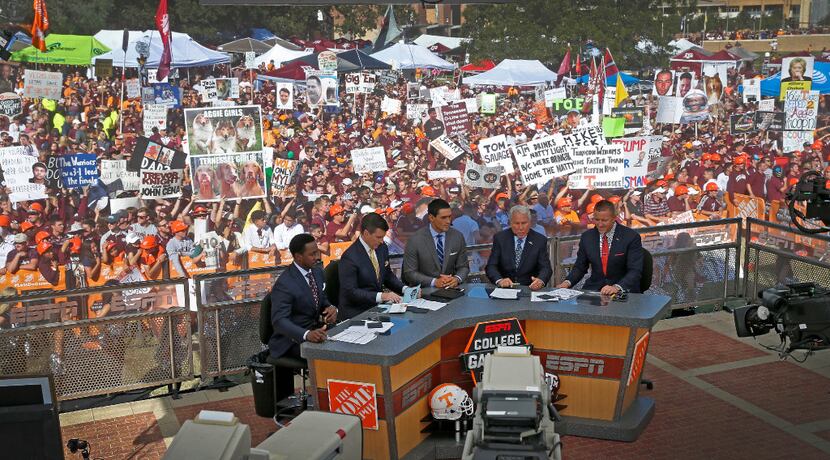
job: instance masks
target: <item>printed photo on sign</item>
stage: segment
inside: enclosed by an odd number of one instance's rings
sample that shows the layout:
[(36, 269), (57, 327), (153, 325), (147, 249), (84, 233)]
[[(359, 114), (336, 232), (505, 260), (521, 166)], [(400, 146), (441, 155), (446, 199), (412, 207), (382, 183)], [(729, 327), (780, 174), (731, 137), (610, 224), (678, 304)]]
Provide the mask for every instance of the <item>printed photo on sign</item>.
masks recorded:
[(288, 159), (276, 158), (274, 161), (271, 179), (271, 188), (270, 190), (272, 197), (289, 198), (296, 196), (297, 187), (294, 181), (299, 161)]
[(781, 85), (780, 90), (782, 101), (786, 96), (786, 92), (792, 90), (809, 91), (812, 87), (812, 81), (814, 65), (814, 57), (810, 56), (801, 56), (797, 57), (791, 57), (782, 59), (781, 74)]
[(415, 100), (419, 99), (420, 95), (420, 83), (416, 82), (407, 82), (407, 100)]
[(730, 134), (734, 135), (749, 134), (757, 131), (755, 121), (755, 113), (745, 113), (743, 114), (734, 114), (730, 116)]
[(742, 85), (743, 90), (742, 92), (743, 102), (746, 103), (753, 102), (757, 102), (761, 100), (761, 89), (760, 85), (761, 79), (759, 78), (744, 78)]
[(660, 96), (672, 96), (674, 93), (674, 72), (667, 69), (663, 69), (656, 72), (653, 85), (653, 95)]
[(248, 105), (229, 108), (209, 108), (185, 109), (184, 113), (188, 140), (189, 155), (224, 154), (243, 152), (253, 152), (262, 150), (262, 133), (261, 110), (260, 105)]
[(318, 107), (322, 105), (339, 105), (338, 86), (337, 73), (332, 71), (310, 70), (306, 72), (306, 102), (311, 107)]
[(387, 165), (385, 153), (383, 147), (370, 147), (372, 148), (355, 149), (351, 150), (351, 156), (352, 158), (354, 171), (359, 174), (371, 172), (387, 171)]
[(708, 120), (709, 116), (707, 95), (701, 90), (695, 89), (688, 92), (686, 96), (682, 100), (682, 114), (679, 122), (682, 124), (689, 124)]
[(152, 141), (145, 137), (139, 137), (136, 141), (127, 169), (130, 171), (137, 173), (141, 170), (158, 170), (183, 169), (186, 164), (186, 156), (185, 152), (172, 149)]
[(625, 119), (624, 126), (625, 129), (634, 128), (643, 128), (643, 107), (627, 107), (625, 108), (612, 108), (611, 111), (612, 115), (616, 117), (621, 117)]
[(183, 169), (161, 171), (143, 170), (140, 173), (140, 194), (142, 199), (172, 198), (181, 196), (181, 187), (183, 179)]
[(220, 197), (231, 198), (265, 198), (265, 177), (263, 165), (263, 153), (258, 152), (227, 154), (204, 156), (190, 156), (190, 163), (194, 200), (199, 201), (219, 201)]
[(216, 95), (219, 100), (234, 99), (239, 98), (239, 82), (238, 78), (218, 78), (215, 80), (216, 84)]
[(488, 189), (495, 189), (500, 187), (500, 178), (503, 172), (501, 166), (490, 167), (469, 162), (464, 175), (464, 184), (469, 187), (476, 187)]
[(164, 105), (170, 108), (181, 108), (181, 93), (179, 88), (168, 83), (157, 83), (152, 85), (153, 97), (153, 101), (155, 104)]
[(763, 111), (756, 111), (755, 113), (757, 130), (781, 131), (784, 130), (785, 124), (785, 115), (783, 112)]
[(711, 105), (719, 103), (723, 95), (727, 82), (727, 71), (730, 66), (727, 64), (703, 64), (702, 68), (703, 80), (703, 89), (704, 93), (707, 98), (707, 104)]
[(292, 83), (276, 83), (276, 108), (283, 110), (293, 110), (294, 106), (294, 97), (293, 93), (294, 87)]
[(686, 71), (682, 72), (675, 72), (675, 81), (674, 85), (676, 96), (680, 97), (684, 97), (689, 91), (697, 86), (695, 78), (694, 73)]
[(0, 149), (0, 168), (2, 172), (5, 187), (10, 190), (9, 195), (9, 201), (13, 203), (21, 201), (28, 201), (47, 198), (45, 191), (48, 184), (46, 165), (34, 157), (24, 153), (24, 148), (20, 146), (8, 147)]

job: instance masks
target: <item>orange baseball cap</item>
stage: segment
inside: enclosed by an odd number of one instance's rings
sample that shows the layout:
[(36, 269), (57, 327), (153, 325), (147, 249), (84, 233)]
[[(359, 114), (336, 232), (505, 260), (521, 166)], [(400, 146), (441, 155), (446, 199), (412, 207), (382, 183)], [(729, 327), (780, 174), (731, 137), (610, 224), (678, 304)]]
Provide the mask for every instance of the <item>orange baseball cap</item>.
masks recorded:
[(675, 196), (679, 196), (684, 195), (689, 193), (688, 187), (684, 185), (677, 185), (679, 186), (675, 187), (674, 192)]
[(608, 201), (615, 204), (620, 202), (622, 198), (616, 195), (612, 195), (612, 196), (608, 198)]
[(6, 215), (0, 215), (0, 227), (9, 227), (11, 223), (11, 219)]
[(156, 236), (154, 235), (149, 235), (145, 236), (140, 245), (141, 248), (147, 250), (156, 248), (158, 246), (158, 242)]
[(505, 199), (505, 200), (509, 199), (509, 195), (508, 194), (504, 192), (501, 192), (497, 194), (496, 193), (495, 200), (497, 202), (501, 199)]
[(176, 233), (180, 232), (185, 231), (188, 229), (188, 225), (183, 222), (179, 220), (175, 220), (170, 223), (170, 226), (171, 232)]
[(44, 208), (42, 207), (44, 206), (39, 203), (35, 202), (36, 203), (32, 203), (29, 207), (29, 210), (33, 210), (39, 212), (43, 212)]
[(713, 153), (710, 155), (710, 159), (714, 162), (718, 162), (721, 161), (721, 155), (717, 153)]
[(52, 248), (52, 244), (46, 241), (42, 241), (38, 243), (36, 248), (39, 255), (43, 255), (46, 252)]
[(70, 251), (71, 253), (76, 254), (80, 253), (80, 251), (82, 243), (80, 236), (76, 236), (68, 240), (71, 242)]
[(560, 198), (557, 202), (557, 208), (561, 208), (568, 207), (572, 206), (572, 199), (569, 197), (562, 197), (564, 198)]
[(746, 158), (742, 156), (738, 156), (733, 159), (733, 163), (737, 165), (741, 165), (745, 164)]
[(28, 221), (25, 221), (20, 224), (20, 230), (23, 232), (25, 232), (33, 228), (34, 228), (34, 224)]
[(595, 209), (596, 203), (589, 203), (586, 207), (586, 212), (589, 214), (593, 213)]
[(344, 210), (342, 206), (338, 204), (335, 204), (330, 207), (329, 213), (331, 217), (333, 217), (343, 212)]
[(701, 157), (701, 161), (705, 161), (710, 160), (712, 159), (710, 154), (708, 153), (704, 153)]
[(423, 196), (427, 196), (432, 197), (436, 196), (436, 192), (434, 188), (431, 186), (425, 186), (421, 188), (421, 193)]
[(413, 204), (409, 202), (403, 204), (402, 209), (401, 209), (404, 214), (411, 214), (413, 213), (415, 209)]
[(719, 191), (719, 187), (718, 187), (717, 183), (713, 182), (708, 182), (705, 187), (705, 191), (709, 192), (710, 191)]
[(46, 231), (39, 231), (35, 236), (35, 240), (36, 244), (42, 243), (41, 242), (45, 239), (50, 238), (50, 234)]
[(794, 177), (788, 179), (788, 186), (792, 186), (796, 184), (797, 184), (799, 179)]
[(590, 201), (590, 202), (595, 204), (596, 203), (603, 201), (604, 198), (599, 194), (595, 194), (591, 196)]

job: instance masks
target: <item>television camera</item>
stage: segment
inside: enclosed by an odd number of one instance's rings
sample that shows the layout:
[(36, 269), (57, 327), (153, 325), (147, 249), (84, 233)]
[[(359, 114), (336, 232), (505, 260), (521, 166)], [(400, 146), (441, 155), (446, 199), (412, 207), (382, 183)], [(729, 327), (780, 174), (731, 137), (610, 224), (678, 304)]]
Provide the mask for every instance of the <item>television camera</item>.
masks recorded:
[[(800, 176), (798, 183), (787, 195), (789, 212), (795, 226), (804, 233), (811, 234), (821, 233), (830, 231), (830, 180), (825, 179), (818, 171), (808, 171)], [(806, 219), (819, 219), (824, 226), (812, 227), (807, 227), (802, 221)], [(806, 202), (806, 212), (803, 212), (795, 206), (799, 202)]]
[(795, 350), (808, 350), (808, 355), (813, 351), (830, 347), (830, 291), (810, 283), (788, 284), (786, 289), (770, 288), (758, 293), (762, 303), (744, 306), (733, 310), (733, 316), (738, 337), (754, 337), (765, 334), (774, 329), (780, 335), (781, 343), (777, 348), (767, 347), (778, 351), (781, 356), (786, 356)]

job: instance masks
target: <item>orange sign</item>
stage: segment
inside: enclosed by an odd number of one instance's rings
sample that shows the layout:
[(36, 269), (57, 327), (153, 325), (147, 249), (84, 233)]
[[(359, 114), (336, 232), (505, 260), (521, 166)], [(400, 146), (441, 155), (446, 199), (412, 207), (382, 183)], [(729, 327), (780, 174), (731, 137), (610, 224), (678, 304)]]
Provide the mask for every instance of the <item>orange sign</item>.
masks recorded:
[(638, 381), (644, 365), (645, 361), (647, 348), (650, 336), (650, 332), (646, 332), (636, 343), (633, 357), (630, 372), (628, 377), (627, 386), (629, 386)]
[(364, 429), (378, 430), (378, 421), (377, 398), (376, 389), (374, 384), (328, 379), (327, 384), (330, 412), (354, 415), (360, 416), (362, 423)]

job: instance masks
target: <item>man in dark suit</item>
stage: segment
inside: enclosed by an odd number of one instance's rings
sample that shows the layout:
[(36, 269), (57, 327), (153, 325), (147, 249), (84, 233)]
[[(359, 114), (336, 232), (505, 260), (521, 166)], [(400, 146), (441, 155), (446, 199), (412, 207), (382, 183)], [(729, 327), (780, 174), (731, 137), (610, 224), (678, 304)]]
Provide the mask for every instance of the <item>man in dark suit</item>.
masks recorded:
[(633, 230), (616, 222), (616, 209), (613, 203), (605, 200), (596, 203), (593, 218), (596, 227), (581, 234), (576, 261), (571, 271), (563, 282), (557, 286), (561, 288), (568, 288), (577, 284), (591, 266), (591, 275), (584, 285), (585, 290), (599, 290), (602, 294), (611, 295), (624, 291), (631, 292), (639, 292), (643, 266), (643, 250), (640, 235)]
[(531, 290), (538, 290), (544, 287), (552, 276), (552, 272), (547, 245), (547, 237), (530, 229), (530, 211), (526, 206), (517, 205), (510, 209), (509, 218), (510, 228), (499, 232), (494, 236), (492, 250), (486, 266), (486, 273), (491, 282), (500, 287), (508, 288), (515, 283), (529, 286)]
[[(266, 361), (273, 363), (276, 359), (286, 356), (300, 358), (300, 344), (305, 341), (320, 343), (327, 339), (326, 324), (334, 324), (337, 317), (337, 309), (329, 303), (324, 292), (324, 274), (317, 264), (320, 259), (320, 253), (315, 240), (310, 234), (303, 233), (293, 237), (289, 244), (289, 249), (293, 257), (294, 261), (278, 278), (271, 290), (271, 319), (274, 331), (269, 343), (269, 356)], [(277, 400), (281, 400), (293, 393), (294, 387), (292, 372), (275, 372)]]
[[(363, 216), (361, 223), (361, 235), (343, 254), (339, 262), (339, 278), (340, 284), (339, 301), (340, 319), (349, 319), (380, 303), (387, 302), (395, 303), (401, 300), (403, 284), (392, 271), (389, 262), (389, 249), (383, 240), (389, 227), (386, 221), (377, 213), (370, 213)], [(384, 287), (392, 291), (384, 293)]]
[(451, 228), (452, 212), (449, 203), (442, 199), (436, 199), (428, 204), (428, 213), (429, 225), (417, 231), (408, 239), (404, 254), (403, 272), (402, 276), (404, 281), (412, 285), (417, 284), (426, 287), (451, 288), (463, 283), (469, 272), (466, 246), (463, 235), (457, 230)]

